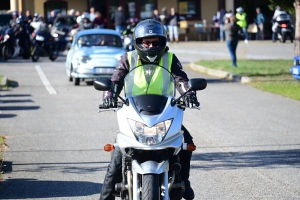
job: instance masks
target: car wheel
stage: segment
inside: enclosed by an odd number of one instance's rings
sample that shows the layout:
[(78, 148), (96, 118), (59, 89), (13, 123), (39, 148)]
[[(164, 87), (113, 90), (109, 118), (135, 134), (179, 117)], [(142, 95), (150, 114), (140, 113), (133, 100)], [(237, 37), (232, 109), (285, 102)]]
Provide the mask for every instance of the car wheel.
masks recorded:
[(72, 82), (73, 81), (73, 77), (71, 75), (73, 70), (72, 66), (71, 66), (69, 78), (69, 81)]
[(74, 81), (74, 85), (78, 86), (79, 84), (80, 86), (80, 78), (75, 78)]

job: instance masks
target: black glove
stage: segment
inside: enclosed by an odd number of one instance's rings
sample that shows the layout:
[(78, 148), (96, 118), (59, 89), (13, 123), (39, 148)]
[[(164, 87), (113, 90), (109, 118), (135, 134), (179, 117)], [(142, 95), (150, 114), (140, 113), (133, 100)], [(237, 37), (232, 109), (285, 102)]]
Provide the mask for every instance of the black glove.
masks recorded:
[(103, 104), (104, 108), (107, 108), (105, 109), (110, 108), (117, 108), (117, 99), (112, 97), (108, 97), (108, 98), (103, 99)]
[(196, 94), (193, 93), (193, 94), (186, 95), (184, 99), (186, 106), (191, 108), (195, 106), (198, 107), (199, 107), (200, 103), (198, 102)]

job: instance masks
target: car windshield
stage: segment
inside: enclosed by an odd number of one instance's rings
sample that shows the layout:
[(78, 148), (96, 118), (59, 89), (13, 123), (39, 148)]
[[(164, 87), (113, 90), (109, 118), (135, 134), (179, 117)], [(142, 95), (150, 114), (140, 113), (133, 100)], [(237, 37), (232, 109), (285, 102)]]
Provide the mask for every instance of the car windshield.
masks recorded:
[(144, 65), (142, 66), (138, 66), (131, 70), (126, 76), (124, 80), (124, 92), (126, 97), (132, 97), (134, 102), (135, 106), (140, 113), (148, 115), (155, 115), (161, 113), (166, 105), (169, 96), (175, 97), (175, 83), (174, 79), (172, 75), (168, 70), (161, 66), (155, 65)]
[(118, 35), (106, 34), (86, 34), (88, 35), (83, 35), (79, 37), (77, 41), (77, 45), (80, 47), (87, 46), (104, 46), (119, 47), (123, 47), (123, 45), (121, 39)]
[(56, 27), (67, 26), (73, 26), (77, 23), (76, 20), (76, 16), (70, 16), (66, 17), (60, 17), (56, 19), (55, 24)]

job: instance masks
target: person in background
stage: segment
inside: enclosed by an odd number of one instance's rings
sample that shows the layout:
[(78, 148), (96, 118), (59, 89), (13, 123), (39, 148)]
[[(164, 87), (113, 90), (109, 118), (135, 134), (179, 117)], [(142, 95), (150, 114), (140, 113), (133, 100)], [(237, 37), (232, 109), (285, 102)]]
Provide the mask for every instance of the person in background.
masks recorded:
[(158, 10), (156, 8), (153, 12), (153, 16), (152, 19), (159, 21), (160, 21), (159, 14)]
[(224, 24), (224, 20), (226, 12), (224, 8), (221, 8), (221, 9), (217, 14), (219, 29), (219, 33), (220, 41), (225, 41), (225, 36), (223, 28)]
[(79, 24), (78, 31), (87, 29), (91, 29), (95, 27), (94, 26), (92, 22), (90, 20), (89, 13), (86, 13), (86, 12), (81, 16), (82, 18), (82, 22)]
[(68, 15), (71, 15), (69, 16), (75, 15), (75, 9), (71, 9), (68, 11)]
[(163, 8), (162, 9), (162, 13), (159, 15), (160, 21), (164, 27), (167, 33), (168, 33), (169, 29), (168, 31), (169, 21), (169, 15), (167, 11), (167, 8), (165, 7)]
[(263, 14), (262, 15), (261, 10), (260, 8), (256, 8), (256, 10), (257, 14), (256, 19), (255, 21), (258, 27), (258, 32), (256, 34), (256, 40), (264, 40), (264, 28), (265, 18)]
[(218, 17), (218, 13), (217, 13), (213, 15), (212, 20), (212, 24), (214, 27), (214, 31), (216, 40), (220, 40), (219, 35), (219, 28)]
[(228, 13), (230, 14), (226, 14), (226, 18), (225, 23), (223, 29), (225, 31), (226, 39), (226, 43), (231, 56), (232, 64), (233, 67), (237, 67), (237, 63), (236, 50), (238, 44), (239, 38), (239, 32), (241, 28), (240, 27), (237, 23), (235, 17), (232, 13)]
[(95, 28), (104, 28), (105, 24), (105, 22), (104, 18), (103, 18), (101, 13), (97, 11), (96, 14), (96, 16), (93, 22)]
[(33, 18), (29, 10), (27, 10), (26, 13), (26, 21), (30, 24), (31, 23)]
[(16, 24), (16, 20), (18, 16), (18, 15), (17, 11), (13, 11), (15, 12), (12, 12), (12, 18), (9, 23), (10, 28), (11, 27), (14, 27)]
[(94, 7), (91, 7), (90, 10), (90, 21), (93, 22), (96, 17), (96, 15)]
[(51, 10), (50, 16), (48, 20), (48, 25), (54, 26), (53, 25), (56, 18), (56, 15), (54, 9), (52, 12)]
[(236, 9), (237, 12), (235, 18), (236, 16), (237, 23), (242, 29), (244, 36), (244, 41), (247, 45), (248, 41), (248, 36), (247, 27), (247, 23), (246, 19), (247, 15), (244, 11), (242, 7), (240, 7)]
[(179, 20), (179, 15), (176, 11), (174, 7), (172, 7), (170, 11), (171, 11), (171, 13), (169, 19), (169, 25), (168, 27), (169, 31), (169, 35), (170, 41), (171, 42), (175, 41), (173, 40), (175, 37), (175, 40), (178, 44), (179, 40), (178, 35), (178, 27), (180, 19)]
[(124, 13), (123, 10), (122, 6), (119, 6), (116, 12), (115, 13), (114, 19), (115, 25), (115, 30), (120, 33), (124, 33), (123, 32), (126, 28), (126, 18)]

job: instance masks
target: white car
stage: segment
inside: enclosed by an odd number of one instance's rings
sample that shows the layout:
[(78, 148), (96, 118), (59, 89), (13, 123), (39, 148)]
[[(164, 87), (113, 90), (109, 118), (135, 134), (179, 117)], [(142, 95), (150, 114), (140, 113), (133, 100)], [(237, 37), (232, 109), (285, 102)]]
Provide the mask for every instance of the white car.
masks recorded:
[(69, 82), (74, 80), (74, 85), (79, 85), (81, 80), (91, 79), (93, 80), (99, 77), (106, 77), (110, 78), (116, 67), (122, 55), (124, 55), (126, 52), (121, 39), (121, 35), (117, 32), (113, 30), (107, 29), (90, 29), (86, 30), (82, 30), (76, 33), (69, 51), (68, 52), (65, 66), (66, 68), (66, 72), (69, 78)]

